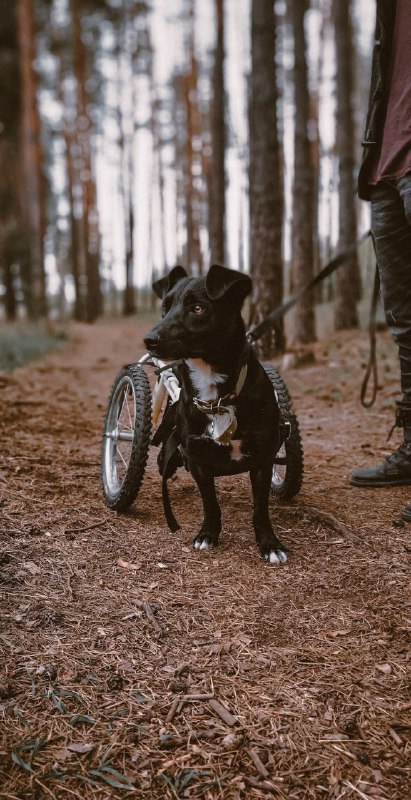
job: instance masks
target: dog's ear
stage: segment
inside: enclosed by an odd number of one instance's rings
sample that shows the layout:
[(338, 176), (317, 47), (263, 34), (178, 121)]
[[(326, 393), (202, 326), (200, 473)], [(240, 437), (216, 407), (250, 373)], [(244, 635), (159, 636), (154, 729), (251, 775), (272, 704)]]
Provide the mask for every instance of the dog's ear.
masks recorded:
[(229, 292), (234, 294), (242, 303), (247, 295), (251, 293), (252, 285), (250, 277), (247, 275), (238, 271), (229, 269), (213, 263), (206, 276), (205, 285), (207, 294), (211, 300), (216, 300), (220, 299)]
[(153, 290), (157, 296), (162, 300), (169, 290), (181, 279), (188, 276), (185, 270), (182, 266), (175, 266), (168, 275), (154, 282), (152, 286)]

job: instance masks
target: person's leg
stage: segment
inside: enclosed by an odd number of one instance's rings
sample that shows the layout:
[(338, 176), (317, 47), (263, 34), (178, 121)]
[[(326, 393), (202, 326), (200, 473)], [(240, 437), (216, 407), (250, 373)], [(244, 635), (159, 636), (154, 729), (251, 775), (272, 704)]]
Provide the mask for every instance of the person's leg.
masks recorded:
[(404, 443), (383, 462), (375, 467), (354, 470), (351, 476), (351, 483), (356, 486), (367, 486), (374, 487), (392, 485), (411, 485), (411, 174), (397, 181), (381, 183), (373, 189), (371, 199), (371, 227), (374, 240), (381, 282), (381, 290), (387, 323), (399, 349), (402, 399), (397, 405), (396, 425), (404, 428)]
[[(404, 340), (399, 341), (399, 346), (401, 369), (401, 381), (403, 396), (407, 403), (411, 403), (411, 345), (408, 337), (406, 335)], [(398, 190), (403, 202), (405, 212), (408, 223), (411, 229), (411, 173), (398, 181)], [(405, 505), (402, 513), (403, 519), (408, 522), (411, 522), (411, 501)]]
[(398, 321), (391, 330), (398, 344), (400, 361), (401, 385), (403, 396), (402, 401), (407, 408), (411, 408), (411, 173), (396, 182), (396, 186), (401, 201), (408, 227), (403, 233), (398, 246), (403, 254), (404, 261), (395, 300), (396, 304), (395, 316)]

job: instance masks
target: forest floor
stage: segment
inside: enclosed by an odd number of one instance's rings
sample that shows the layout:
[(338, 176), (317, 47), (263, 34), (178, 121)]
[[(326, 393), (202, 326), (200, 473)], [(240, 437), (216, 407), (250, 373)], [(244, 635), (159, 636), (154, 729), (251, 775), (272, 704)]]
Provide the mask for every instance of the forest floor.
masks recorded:
[(73, 339), (66, 349), (0, 378), (0, 511), (1, 557), (0, 798), (108, 798), (134, 794), (138, 798), (200, 798), (226, 800), (271, 797), (282, 799), (406, 800), (411, 798), (410, 605), (409, 570), (411, 527), (401, 522), (400, 509), (411, 496), (411, 489), (359, 490), (348, 485), (351, 468), (376, 462), (398, 444), (398, 431), (386, 442), (398, 391), (396, 355), (387, 333), (378, 335), (382, 390), (373, 409), (366, 412), (359, 403), (359, 387), (368, 346), (366, 333), (353, 332), (333, 336), (315, 346), (316, 363), (283, 372), (300, 424), (305, 450), (305, 479), (301, 493), (290, 506), (271, 504), (272, 521), (291, 554), (287, 565), (272, 567), (260, 560), (251, 529), (251, 497), (247, 475), (218, 481), (225, 522), (220, 548), (198, 553), (190, 546), (198, 524), (199, 498), (189, 475), (184, 473), (170, 485), (173, 507), (183, 529), (170, 535), (164, 520), (153, 447), (140, 496), (128, 515), (108, 511), (100, 487), (100, 443), (103, 417), (110, 387), (122, 365), (139, 359), (143, 334), (150, 323), (128, 320), (73, 327)]

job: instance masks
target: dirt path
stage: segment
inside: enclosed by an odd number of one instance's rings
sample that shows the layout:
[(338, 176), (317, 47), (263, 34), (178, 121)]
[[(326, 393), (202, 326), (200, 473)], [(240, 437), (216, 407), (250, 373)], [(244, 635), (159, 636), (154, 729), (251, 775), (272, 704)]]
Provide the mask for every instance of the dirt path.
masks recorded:
[(192, 551), (191, 541), (196, 531), (199, 501), (189, 476), (178, 477), (171, 488), (174, 509), (183, 529), (172, 536), (164, 524), (154, 451), (137, 504), (128, 515), (115, 515), (104, 506), (100, 489), (100, 440), (103, 415), (111, 383), (122, 365), (138, 359), (144, 323), (110, 322), (75, 329), (74, 342), (64, 351), (0, 379), (0, 509), (1, 559), (0, 798), (109, 798), (129, 793), (142, 798), (218, 798), (222, 800), (261, 797), (407, 800), (411, 796), (409, 558), (411, 529), (399, 523), (399, 511), (411, 492), (401, 488), (378, 492), (353, 490), (346, 481), (352, 467), (380, 459), (396, 393), (396, 366), (388, 337), (379, 343), (384, 387), (374, 411), (361, 410), (357, 393), (367, 341), (351, 333), (316, 347), (316, 365), (284, 373), (300, 422), (305, 447), (306, 477), (302, 493), (291, 508), (272, 507), (272, 516), (292, 556), (286, 566), (271, 569), (259, 559), (250, 524), (250, 494), (247, 477), (219, 481), (225, 523), (221, 547), (211, 552)]

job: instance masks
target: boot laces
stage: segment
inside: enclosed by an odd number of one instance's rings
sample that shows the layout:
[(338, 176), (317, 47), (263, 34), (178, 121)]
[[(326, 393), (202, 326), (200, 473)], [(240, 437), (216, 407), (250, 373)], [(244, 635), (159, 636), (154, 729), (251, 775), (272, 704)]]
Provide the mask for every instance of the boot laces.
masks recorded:
[(403, 442), (398, 448), (385, 459), (387, 463), (396, 465), (407, 461), (411, 463), (411, 443)]

